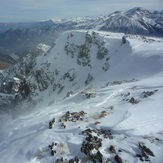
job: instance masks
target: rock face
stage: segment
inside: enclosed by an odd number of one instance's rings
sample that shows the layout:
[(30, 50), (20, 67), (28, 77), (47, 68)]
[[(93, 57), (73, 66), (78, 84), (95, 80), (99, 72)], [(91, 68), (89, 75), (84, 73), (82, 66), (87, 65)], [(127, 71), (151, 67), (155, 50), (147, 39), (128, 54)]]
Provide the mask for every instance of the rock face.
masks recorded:
[[(109, 66), (106, 69), (106, 65), (109, 65), (109, 55), (109, 51), (104, 40), (98, 33), (90, 31), (91, 32), (82, 31), (84, 32), (78, 31), (74, 31), (72, 32), (67, 32), (63, 34), (60, 38), (56, 40), (55, 45), (47, 54), (43, 56), (39, 56), (37, 59), (37, 66), (35, 66), (30, 74), (29, 81), (33, 87), (37, 91), (33, 91), (37, 94), (41, 94), (38, 92), (42, 92), (48, 91), (48, 95), (54, 95), (66, 98), (69, 92), (74, 92), (74, 90), (84, 86), (89, 86), (99, 74), (96, 71), (104, 73), (109, 69)], [(44, 62), (40, 62), (41, 59)], [(64, 66), (61, 65), (63, 62)], [(80, 37), (80, 39), (77, 38)]]
[[(105, 41), (103, 37), (97, 33), (93, 31), (74, 31), (70, 32), (66, 32), (59, 37), (51, 48), (47, 48), (47, 51), (43, 51), (41, 55), (36, 55), (30, 54), (24, 58), (22, 62), (5, 71), (1, 77), (1, 88), (3, 91), (3, 82), (5, 82), (12, 78), (16, 77), (20, 79), (21, 75), (25, 77), (30, 90), (30, 95), (33, 98), (40, 96), (39, 99), (44, 98), (46, 91), (50, 97), (51, 96), (66, 98), (70, 92), (74, 92), (74, 90), (84, 86), (89, 86), (95, 79), (99, 75), (97, 71), (100, 73), (105, 73), (109, 68), (109, 60), (110, 56), (108, 48)], [(10, 93), (12, 89), (5, 93)], [(25, 93), (29, 94), (27, 89)], [(117, 40), (118, 44), (121, 40)], [(38, 101), (38, 98), (34, 100)], [(62, 62), (64, 65), (63, 67)]]

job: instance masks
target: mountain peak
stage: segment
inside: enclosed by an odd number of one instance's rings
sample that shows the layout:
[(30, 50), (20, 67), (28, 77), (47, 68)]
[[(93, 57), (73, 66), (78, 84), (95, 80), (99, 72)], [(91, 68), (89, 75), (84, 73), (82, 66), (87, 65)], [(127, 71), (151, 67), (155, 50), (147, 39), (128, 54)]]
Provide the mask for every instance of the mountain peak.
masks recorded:
[(135, 15), (140, 16), (152, 13), (150, 11), (145, 9), (141, 7), (136, 7), (134, 8), (133, 8), (127, 11), (126, 14), (126, 15), (131, 16)]

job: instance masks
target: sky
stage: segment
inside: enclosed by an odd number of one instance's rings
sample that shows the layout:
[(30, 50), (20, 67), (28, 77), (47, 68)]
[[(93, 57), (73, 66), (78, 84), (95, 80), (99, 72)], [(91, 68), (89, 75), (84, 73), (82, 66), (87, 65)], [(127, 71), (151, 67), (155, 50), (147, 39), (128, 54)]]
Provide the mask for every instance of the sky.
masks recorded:
[(163, 10), (163, 0), (0, 0), (0, 22), (24, 22), (46, 20), (52, 19), (56, 17), (66, 18), (73, 17), (78, 17), (91, 16), (104, 15), (109, 14), (115, 11), (126, 11), (132, 8), (137, 7), (141, 7), (152, 10)]

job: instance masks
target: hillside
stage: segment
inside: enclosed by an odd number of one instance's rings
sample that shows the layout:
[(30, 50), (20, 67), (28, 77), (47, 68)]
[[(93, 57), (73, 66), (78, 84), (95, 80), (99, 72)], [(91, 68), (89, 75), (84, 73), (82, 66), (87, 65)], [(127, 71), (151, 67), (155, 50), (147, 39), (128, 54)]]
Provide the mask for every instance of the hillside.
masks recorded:
[[(12, 79), (18, 82), (18, 75), (26, 75), (26, 82), (29, 86), (31, 91), (25, 98), (24, 93), (25, 89), (19, 92), (16, 101), (13, 94), (0, 93), (2, 103), (7, 103), (0, 109), (0, 162), (13, 163), (19, 162), (24, 163), (39, 162), (37, 163), (66, 162), (119, 162), (131, 162), (140, 163), (144, 161), (149, 161), (152, 163), (161, 163), (162, 159), (163, 143), (162, 136), (163, 132), (162, 103), (163, 89), (162, 85), (163, 81), (163, 67), (162, 60), (163, 54), (162, 39), (130, 35), (125, 35), (120, 33), (102, 32), (90, 30), (89, 31), (79, 30), (65, 32), (56, 40), (54, 45), (50, 49), (48, 48), (39, 56), (35, 57), (29, 55), (24, 61), (16, 65), (12, 68), (1, 72), (0, 81), (6, 82)], [(6, 86), (4, 91), (9, 91)], [(4, 109), (8, 102), (8, 108)], [(16, 84), (13, 89), (16, 91)]]

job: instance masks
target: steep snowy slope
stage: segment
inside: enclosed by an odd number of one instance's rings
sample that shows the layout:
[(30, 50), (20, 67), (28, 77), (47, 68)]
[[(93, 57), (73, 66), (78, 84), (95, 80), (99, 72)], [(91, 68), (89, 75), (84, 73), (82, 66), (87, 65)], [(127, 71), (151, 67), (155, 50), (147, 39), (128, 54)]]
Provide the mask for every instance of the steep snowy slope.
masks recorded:
[[(109, 67), (109, 60), (111, 53), (108, 49), (104, 39), (98, 33), (91, 31), (87, 32), (83, 31), (73, 31), (65, 33), (55, 42), (56, 46), (52, 49), (51, 49), (50, 53), (45, 56), (40, 56), (36, 62), (39, 63), (34, 69), (33, 73), (30, 77), (35, 80), (37, 84), (35, 87), (38, 87), (41, 92), (45, 90), (51, 94), (56, 93), (56, 100), (58, 94), (60, 94), (59, 98), (66, 97), (66, 94), (75, 90), (83, 87), (88, 85), (99, 76), (99, 74), (103, 73), (107, 71)], [(118, 39), (114, 41), (116, 41), (117, 45), (121, 45), (121, 41), (122, 40)], [(65, 90), (63, 94), (62, 92), (63, 88)], [(107, 45), (110, 46), (112, 45)]]
[[(129, 42), (128, 40), (123, 44), (122, 38), (123, 34), (102, 33), (91, 31), (73, 31), (64, 33), (55, 43), (55, 46), (50, 51), (47, 55), (41, 56), (37, 58), (36, 62), (37, 64), (32, 71), (28, 79), (31, 84), (38, 90), (37, 94), (42, 95), (43, 100), (45, 98), (43, 94), (46, 92), (50, 95), (55, 95), (55, 99), (65, 98), (70, 92), (72, 93), (85, 87), (90, 87), (91, 83), (102, 82), (107, 80), (112, 81), (117, 80), (132, 79), (134, 78), (139, 79), (148, 77), (161, 71), (162, 65), (160, 51), (161, 42), (158, 40), (153, 40), (149, 38), (141, 37), (128, 36)], [(155, 48), (158, 44), (158, 54)]]
[[(30, 96), (35, 102), (35, 107), (33, 107), (34, 103), (28, 98), (7, 111), (1, 109), (0, 120), (0, 162), (13, 163), (19, 162), (23, 163), (40, 162), (38, 163), (65, 162), (76, 160), (76, 162), (119, 162), (132, 162), (139, 163), (146, 160), (152, 163), (160, 163), (163, 159), (162, 155), (163, 147), (162, 133), (163, 131), (162, 105), (163, 87), (163, 65), (162, 61), (163, 55), (162, 39), (128, 35), (125, 40), (121, 34), (93, 31), (71, 31), (63, 33), (56, 41), (54, 47), (31, 61), (25, 62), (26, 67), (31, 66), (30, 70), (26, 75), (26, 80), (30, 86), (32, 92)], [(14, 77), (17, 71), (19, 74), (19, 68), (15, 66), (13, 70), (2, 72), (3, 80)]]

